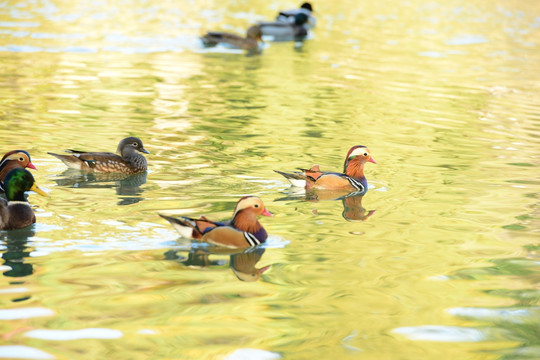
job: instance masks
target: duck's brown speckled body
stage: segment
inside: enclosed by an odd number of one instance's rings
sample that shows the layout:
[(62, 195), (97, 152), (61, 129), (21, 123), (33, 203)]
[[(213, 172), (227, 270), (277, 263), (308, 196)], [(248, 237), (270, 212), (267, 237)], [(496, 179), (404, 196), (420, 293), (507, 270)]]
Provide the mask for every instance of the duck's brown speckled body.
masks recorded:
[(85, 152), (74, 150), (66, 150), (71, 154), (67, 155), (62, 155), (49, 152), (49, 154), (54, 156), (63, 161), (68, 167), (88, 172), (111, 173), (118, 173), (133, 174), (143, 172), (147, 170), (147, 162), (144, 156), (138, 152), (149, 153), (144, 147), (142, 142), (139, 138), (133, 137), (129, 137), (124, 139), (119, 143), (117, 151), (120, 155), (108, 152)]

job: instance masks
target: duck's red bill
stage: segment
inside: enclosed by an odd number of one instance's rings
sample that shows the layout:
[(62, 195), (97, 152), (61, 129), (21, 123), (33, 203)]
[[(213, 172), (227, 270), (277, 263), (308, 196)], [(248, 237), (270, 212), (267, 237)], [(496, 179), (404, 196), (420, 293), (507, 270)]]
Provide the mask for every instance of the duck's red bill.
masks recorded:
[(376, 164), (376, 162), (371, 156), (370, 159), (368, 161), (373, 163)]
[(33, 164), (32, 162), (28, 162), (28, 165), (27, 163), (26, 167), (37, 170), (37, 169)]
[(265, 208), (261, 215), (265, 216), (274, 217), (272, 216), (274, 215), (267, 210)]

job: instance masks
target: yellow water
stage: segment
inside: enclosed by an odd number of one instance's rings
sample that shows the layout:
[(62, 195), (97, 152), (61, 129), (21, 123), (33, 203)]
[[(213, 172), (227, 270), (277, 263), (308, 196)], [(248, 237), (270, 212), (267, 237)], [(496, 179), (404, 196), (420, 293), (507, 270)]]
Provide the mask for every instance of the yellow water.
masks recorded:
[[(540, 126), (540, 3), (533, 1), (314, 1), (318, 24), (304, 44), (267, 42), (261, 55), (247, 56), (238, 51), (202, 49), (197, 37), (208, 29), (242, 32), (253, 22), (270, 18), (280, 9), (298, 5), (287, 1), (97, 1), (45, 1), (23, 2), (9, 0), (0, 4), (0, 150), (28, 149), (38, 170), (32, 173), (51, 198), (29, 195), (37, 215), (37, 225), (23, 231), (1, 232), (3, 265), (0, 289), (0, 358), (113, 359), (236, 359), (248, 348), (265, 352), (245, 355), (251, 359), (540, 359), (538, 163)], [(230, 267), (230, 254), (197, 252), (156, 213), (206, 215), (217, 220), (229, 217), (239, 196), (258, 194), (275, 217), (260, 219), (271, 236), (267, 245), (256, 253), (242, 255), (258, 261), (255, 267), (271, 266), (257, 282), (240, 281)], [(272, 170), (289, 170), (319, 164), (324, 169), (340, 171), (348, 148), (358, 144), (368, 146), (378, 164), (365, 165), (371, 189), (363, 198), (338, 199), (342, 194), (318, 194), (316, 199), (293, 192), (286, 180)], [(150, 152), (147, 179), (89, 181), (46, 153), (72, 149), (114, 151), (121, 138), (138, 135)]]

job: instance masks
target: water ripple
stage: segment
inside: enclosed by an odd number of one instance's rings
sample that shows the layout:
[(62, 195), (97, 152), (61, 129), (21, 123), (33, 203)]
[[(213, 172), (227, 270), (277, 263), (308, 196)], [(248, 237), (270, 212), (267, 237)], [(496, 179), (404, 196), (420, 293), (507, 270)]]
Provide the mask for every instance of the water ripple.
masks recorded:
[(104, 328), (85, 328), (87, 329), (71, 330), (49, 330), (43, 329), (33, 330), (25, 333), (25, 336), (44, 340), (63, 341), (69, 340), (90, 339), (116, 339), (120, 338), (124, 335), (121, 331)]

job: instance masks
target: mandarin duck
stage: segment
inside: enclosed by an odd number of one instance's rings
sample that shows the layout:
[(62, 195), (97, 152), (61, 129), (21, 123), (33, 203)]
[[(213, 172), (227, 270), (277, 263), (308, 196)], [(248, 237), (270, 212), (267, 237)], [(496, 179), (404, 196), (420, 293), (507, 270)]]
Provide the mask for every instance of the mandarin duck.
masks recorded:
[(88, 172), (109, 173), (114, 173), (135, 174), (147, 171), (147, 162), (144, 156), (137, 152), (149, 153), (143, 146), (142, 141), (136, 137), (127, 137), (120, 142), (116, 151), (122, 155), (106, 152), (86, 152), (74, 150), (66, 150), (71, 154), (67, 155), (62, 155), (49, 152), (48, 154), (55, 156), (66, 164), (70, 168)]
[(232, 219), (226, 222), (216, 222), (209, 220), (204, 216), (197, 219), (185, 217), (181, 217), (177, 218), (161, 214), (158, 214), (171, 223), (174, 228), (184, 237), (212, 244), (230, 248), (245, 248), (258, 245), (265, 242), (267, 238), (267, 232), (259, 222), (257, 218), (259, 215), (268, 216), (273, 216), (270, 212), (266, 210), (261, 199), (255, 196), (247, 196), (241, 198), (237, 203), (235, 207)]
[(245, 38), (235, 34), (224, 32), (209, 32), (201, 38), (203, 44), (207, 47), (215, 46), (220, 43), (229, 45), (235, 48), (243, 49), (248, 50), (257, 50), (259, 47), (259, 41), (263, 42), (262, 41), (262, 33), (261, 29), (257, 24), (248, 28)]
[(343, 173), (321, 171), (318, 165), (314, 165), (311, 169), (302, 169), (298, 172), (289, 173), (273, 170), (282, 175), (290, 181), (293, 186), (304, 187), (308, 190), (315, 189), (340, 190), (340, 189), (361, 192), (367, 191), (368, 186), (367, 181), (364, 175), (364, 166), (366, 162), (376, 163), (372, 157), (368, 148), (362, 145), (352, 146), (347, 155), (344, 164), (344, 169)]
[(25, 191), (31, 190), (43, 196), (49, 196), (35, 184), (34, 179), (30, 172), (22, 168), (17, 168), (10, 171), (7, 175), (4, 182), (4, 187), (6, 194), (7, 201), (0, 198), (0, 230), (9, 230), (23, 228), (35, 223), (36, 219), (32, 209), (25, 198)]
[(0, 193), (3, 193), (2, 183), (8, 173), (12, 170), (16, 168), (27, 168), (36, 169), (31, 160), (29, 153), (23, 150), (13, 150), (5, 154), (0, 161)]
[(264, 36), (273, 36), (275, 40), (287, 40), (300, 39), (307, 36), (307, 30), (305, 26), (304, 26), (308, 20), (308, 17), (303, 13), (299, 13), (293, 17), (295, 21), (291, 22), (280, 21), (270, 22), (262, 22), (258, 24)]
[(311, 28), (315, 27), (316, 23), (316, 18), (312, 15), (313, 11), (314, 13), (312, 5), (308, 2), (304, 2), (298, 9), (281, 10), (276, 18), (277, 21), (284, 22), (295, 23), (295, 15), (301, 14), (305, 15), (307, 18), (306, 24), (304, 26)]

